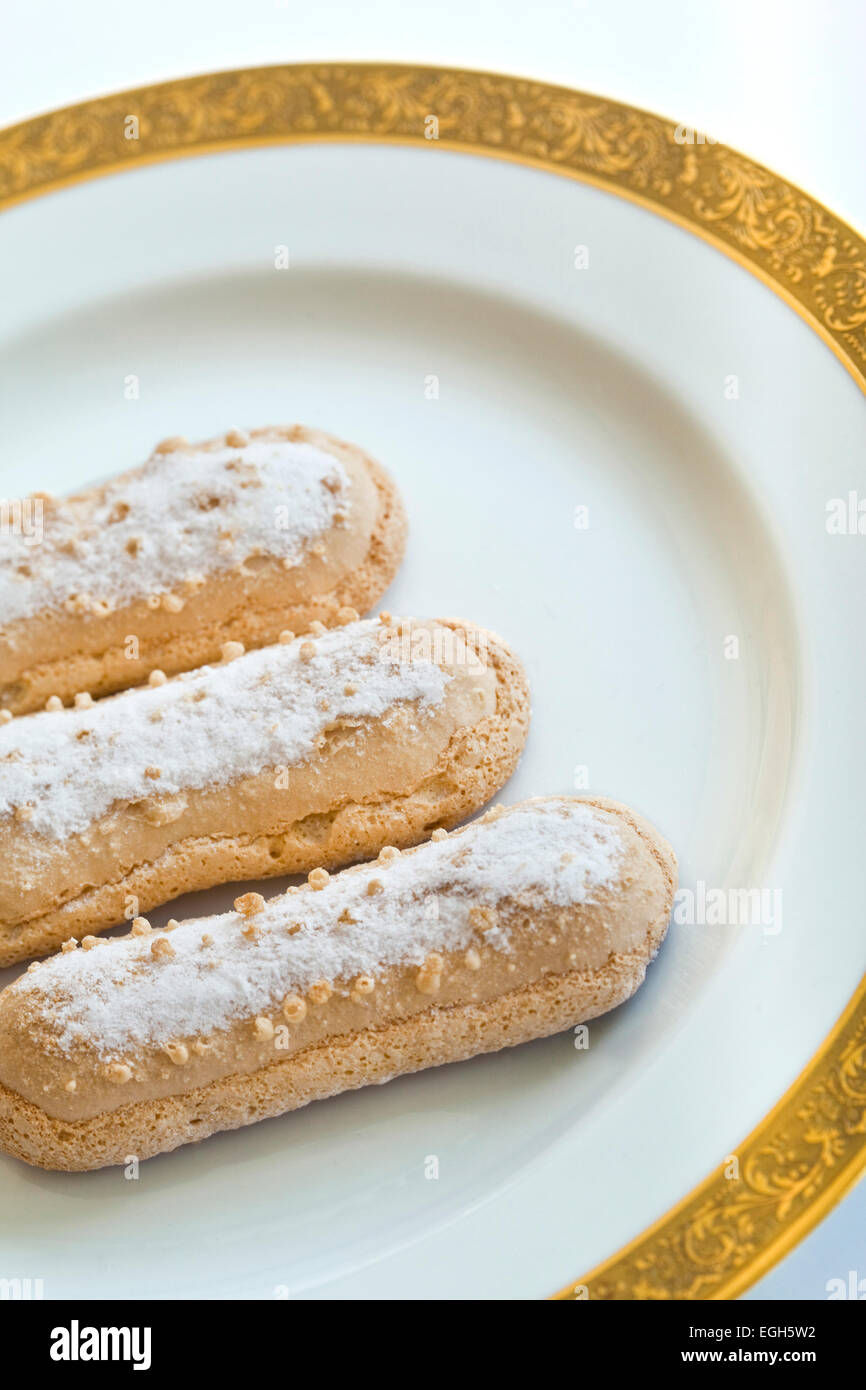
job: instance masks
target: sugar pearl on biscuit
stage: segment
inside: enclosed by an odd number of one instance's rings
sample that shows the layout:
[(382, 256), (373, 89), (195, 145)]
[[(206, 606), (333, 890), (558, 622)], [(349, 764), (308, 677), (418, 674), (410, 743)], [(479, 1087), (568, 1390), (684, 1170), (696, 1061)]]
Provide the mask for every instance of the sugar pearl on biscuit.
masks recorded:
[(304, 641), (299, 648), (299, 658), (304, 661), (310, 661), (315, 655), (316, 650), (313, 643), (309, 641)]
[(498, 919), (494, 909), (484, 906), (477, 906), (470, 909), (469, 919), (473, 928), (482, 932), (489, 932), (496, 924)]
[(133, 936), (143, 936), (151, 934), (152, 928), (148, 919), (142, 916), (138, 916), (132, 920), (131, 931)]
[(417, 974), (415, 981), (417, 989), (424, 994), (431, 995), (437, 992), (441, 986), (441, 979), (444, 962), (443, 958), (438, 952), (433, 952), (427, 958)]
[(121, 1063), (112, 1063), (106, 1069), (105, 1073), (108, 1080), (116, 1084), (123, 1084), (129, 1081), (133, 1075), (131, 1069), (128, 1065)]
[(63, 709), (63, 703), (60, 697), (56, 695), (52, 695), (45, 701), (45, 711), (54, 712)]
[(330, 876), (327, 870), (322, 867), (316, 867), (308, 875), (308, 882), (314, 890), (322, 890), (330, 880)]
[(221, 645), (221, 662), (228, 663), (243, 655), (245, 650), (244, 644), (238, 641), (227, 641)]
[(291, 644), (295, 639), (295, 633), (288, 629), (284, 629), (279, 633), (278, 640), (280, 644)]
[(481, 966), (481, 957), (476, 948), (472, 947), (465, 952), (464, 958), (464, 962), (467, 968), (473, 971), (479, 970)]
[(159, 936), (153, 943), (151, 947), (151, 954), (154, 959), (167, 959), (175, 956), (175, 951), (170, 941), (165, 936)]
[(401, 851), (397, 848), (393, 846), (384, 846), (380, 851), (378, 857), (379, 862), (386, 864), (393, 862), (400, 857)]
[(164, 671), (157, 668), (152, 670), (148, 678), (148, 684), (152, 687), (156, 687), (164, 685), (167, 681), (167, 677)]
[(12, 713), (7, 709), (2, 709), (0, 712), (0, 725), (8, 723), (12, 721), (13, 717)]
[(336, 616), (338, 623), (345, 625), (359, 620), (359, 613), (352, 607), (346, 606), (338, 609)]
[(437, 828), (432, 831), (431, 840), (435, 842), (440, 842), (448, 838), (448, 832), (443, 828)]
[(257, 1038), (261, 1041), (266, 1041), (273, 1038), (275, 1031), (274, 1026), (270, 1018), (263, 1016), (258, 1016), (254, 1022), (254, 1031)]
[(256, 892), (250, 892), (238, 897), (234, 902), (234, 909), (243, 916), (248, 917), (253, 915), (263, 910), (265, 906), (265, 900), (263, 896)]
[(332, 992), (332, 988), (329, 982), (324, 980), (320, 980), (311, 985), (307, 992), (308, 997), (314, 1005), (320, 1005), (325, 1003), (330, 999)]
[(302, 1021), (306, 1015), (307, 1011), (307, 1005), (305, 1000), (300, 995), (288, 995), (283, 1002), (282, 1009), (283, 1015), (289, 1022), (296, 1023)]
[(78, 941), (72, 937), (62, 943), (61, 948), (61, 953), (69, 953), (75, 951), (78, 947)]
[(161, 604), (164, 610), (173, 613), (179, 613), (185, 606), (184, 601), (181, 597), (173, 593), (169, 593), (162, 596)]
[(74, 695), (73, 702), (76, 709), (90, 708), (94, 702), (90, 692), (79, 692)]
[(171, 1042), (166, 1044), (164, 1049), (172, 1062), (176, 1065), (183, 1065), (187, 1063), (189, 1059), (189, 1051), (186, 1045), (182, 1042)]

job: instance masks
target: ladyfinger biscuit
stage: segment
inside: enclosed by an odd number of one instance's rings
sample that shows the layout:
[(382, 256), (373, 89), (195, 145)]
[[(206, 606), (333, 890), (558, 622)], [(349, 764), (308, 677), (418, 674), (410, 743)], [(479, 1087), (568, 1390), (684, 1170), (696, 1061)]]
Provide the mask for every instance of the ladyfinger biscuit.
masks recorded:
[(21, 525), (0, 538), (0, 710), (18, 714), (43, 708), (48, 700), (69, 703), (78, 692), (97, 696), (144, 682), (154, 668), (172, 674), (216, 660), (225, 641), (242, 641), (248, 648), (274, 642), (282, 629), (304, 632), (315, 620), (331, 627), (363, 613), (383, 594), (398, 568), (405, 546), (406, 518), (395, 486), (379, 465), (360, 449), (319, 431), (294, 426), (230, 433), (195, 446), (174, 438), (160, 444), (146, 464), (97, 488), (57, 501), (40, 494), (22, 501)]
[(233, 914), (189, 920), (159, 932), (140, 921), (126, 938), (95, 940), (36, 965), (0, 994), (0, 1147), (40, 1167), (81, 1170), (142, 1158), (351, 1089), (558, 1032), (613, 1008), (635, 993), (666, 932), (677, 879), (672, 849), (647, 823), (616, 802), (552, 797), (493, 812), (450, 836), (441, 830), (414, 851), (383, 850), (378, 859), (330, 878), (323, 872), (267, 903), (257, 893), (238, 898)]
[(498, 637), (460, 622), (366, 620), (237, 656), (228, 643), (223, 662), (80, 707), (23, 716), (0, 728), (0, 965), (50, 951), (68, 938), (95, 933), (185, 892), (225, 882), (339, 866), (377, 853), (383, 844), (414, 845), (438, 825), (452, 826), (482, 805), (509, 778), (525, 741), (529, 711), (525, 679), (518, 661)]

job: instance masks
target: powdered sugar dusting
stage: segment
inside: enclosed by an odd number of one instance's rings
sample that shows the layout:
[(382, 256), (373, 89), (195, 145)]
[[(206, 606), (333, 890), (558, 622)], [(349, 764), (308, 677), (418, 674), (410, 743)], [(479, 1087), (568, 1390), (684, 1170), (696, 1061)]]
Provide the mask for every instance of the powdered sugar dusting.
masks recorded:
[[(302, 993), (317, 981), (346, 982), (361, 974), (375, 976), (392, 965), (421, 965), (431, 952), (461, 950), (478, 936), (469, 911), (510, 899), (530, 916), (539, 903), (567, 906), (591, 901), (598, 890), (615, 884), (623, 847), (617, 826), (585, 804), (568, 798), (526, 803), (442, 841), (433, 841), (385, 866), (376, 862), (332, 878), (323, 889), (295, 888), (272, 900), (255, 917), (256, 934), (243, 935), (244, 920), (236, 913), (185, 921), (168, 935), (175, 956), (154, 962), (149, 938), (132, 936), (56, 957), (9, 987), (35, 996), (42, 1003), (59, 1048), (66, 1053), (82, 1039), (104, 1056), (118, 1055), (138, 1044), (159, 1046), (179, 1037), (208, 1034), (237, 1020), (275, 1011), (288, 993)], [(494, 925), (483, 938), (497, 949), (509, 951), (508, 929)], [(368, 895), (370, 879), (379, 879), (383, 891)]]
[(450, 675), (430, 659), (401, 660), (380, 638), (384, 629), (369, 619), (318, 636), (251, 652), (223, 666), (202, 667), (159, 686), (140, 688), (97, 702), (88, 709), (66, 709), (27, 716), (0, 727), (0, 820), (26, 807), (22, 829), (57, 839), (82, 831), (114, 805), (180, 794), (185, 790), (224, 785), (271, 768), (290, 766), (312, 755), (317, 737), (338, 719), (382, 719), (404, 702), (417, 702), (420, 715), (441, 704)]
[(252, 555), (278, 556), (292, 567), (301, 561), (307, 544), (333, 526), (337, 512), (349, 513), (350, 480), (335, 457), (307, 443), (262, 436), (241, 447), (214, 447), (154, 454), (143, 467), (108, 484), (95, 505), (73, 497), (43, 507), (43, 539), (37, 544), (26, 534), (5, 533), (0, 544), (0, 623), (62, 608), (85, 615), (98, 603), (113, 608), (179, 587), (187, 579), (236, 567)]

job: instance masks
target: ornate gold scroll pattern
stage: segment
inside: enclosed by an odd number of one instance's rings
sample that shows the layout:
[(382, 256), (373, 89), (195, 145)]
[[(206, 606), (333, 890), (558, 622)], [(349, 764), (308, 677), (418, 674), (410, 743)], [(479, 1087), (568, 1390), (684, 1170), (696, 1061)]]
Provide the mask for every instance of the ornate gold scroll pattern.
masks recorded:
[(735, 1297), (778, 1258), (844, 1193), (865, 1165), (866, 1150), (866, 980), (825, 1046), (773, 1111), (710, 1178), (623, 1251), (560, 1293), (557, 1297), (614, 1300), (703, 1300)]
[[(153, 159), (268, 142), (326, 139), (393, 140), (503, 156), (593, 181), (639, 199), (712, 236), (784, 289), (821, 327), (866, 386), (866, 244), (855, 232), (801, 191), (748, 158), (652, 114), (598, 97), (515, 77), (465, 71), (382, 64), (316, 64), (264, 68), (186, 78), (99, 99), (32, 119), (0, 133), (0, 206), (79, 178)], [(131, 116), (137, 121), (136, 138), (129, 138)]]

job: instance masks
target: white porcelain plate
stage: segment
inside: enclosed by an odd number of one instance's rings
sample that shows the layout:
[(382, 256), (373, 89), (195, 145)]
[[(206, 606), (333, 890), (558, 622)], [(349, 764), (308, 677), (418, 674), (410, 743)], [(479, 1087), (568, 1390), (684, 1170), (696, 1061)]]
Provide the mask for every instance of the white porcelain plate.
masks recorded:
[[(676, 922), (637, 999), (591, 1027), (588, 1051), (567, 1035), (345, 1096), (145, 1163), (136, 1181), (117, 1170), (62, 1176), (0, 1159), (3, 1274), (43, 1279), (46, 1297), (544, 1297), (643, 1230), (719, 1162), (769, 1108), (829, 1030), (863, 971), (862, 888), (864, 646), (854, 596), (862, 592), (864, 538), (827, 533), (827, 505), (861, 483), (866, 417), (859, 390), (816, 335), (766, 287), (701, 240), (610, 194), (539, 170), (440, 149), (337, 143), (213, 153), (71, 187), (9, 210), (1, 217), (0, 495), (67, 490), (139, 462), (167, 434), (202, 438), (231, 426), (306, 421), (363, 444), (392, 471), (407, 501), (412, 531), (405, 565), (385, 602), (390, 611), (465, 616), (501, 632), (525, 659), (533, 689), (533, 724), (524, 760), (501, 800), (587, 788), (632, 803), (673, 842), (700, 918), (702, 884), (717, 906), (733, 887), (765, 890), (747, 926)], [(183, 901), (184, 913), (230, 903), (234, 886)]]

